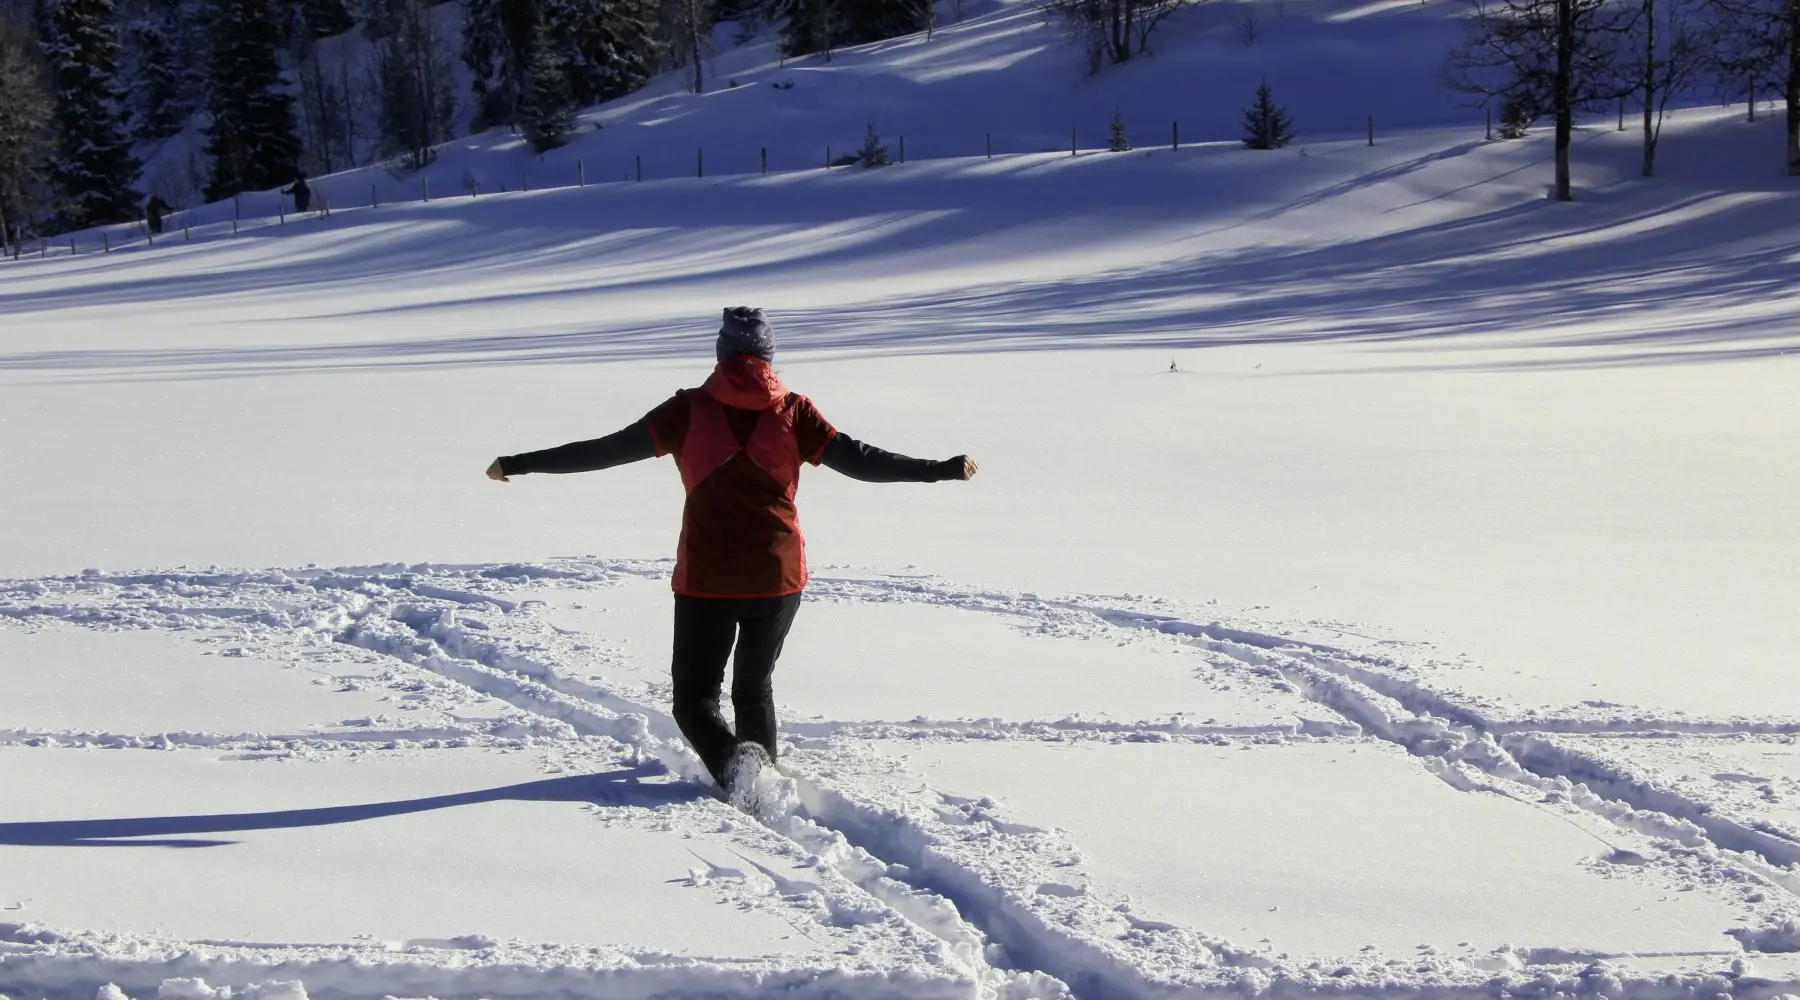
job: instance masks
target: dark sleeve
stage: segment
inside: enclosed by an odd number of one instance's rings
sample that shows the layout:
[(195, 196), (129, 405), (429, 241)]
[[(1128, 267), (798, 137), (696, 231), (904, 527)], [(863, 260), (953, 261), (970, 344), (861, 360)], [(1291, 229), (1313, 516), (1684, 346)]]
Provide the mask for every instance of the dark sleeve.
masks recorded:
[(559, 447), (500, 458), (502, 473), (507, 476), (534, 473), (577, 473), (604, 469), (655, 457), (659, 453), (647, 424), (641, 420), (624, 429), (602, 438), (571, 443)]
[(823, 451), (820, 463), (848, 477), (868, 482), (934, 482), (959, 478), (961, 470), (959, 459), (935, 461), (907, 457), (888, 452), (856, 440), (840, 432), (833, 437)]

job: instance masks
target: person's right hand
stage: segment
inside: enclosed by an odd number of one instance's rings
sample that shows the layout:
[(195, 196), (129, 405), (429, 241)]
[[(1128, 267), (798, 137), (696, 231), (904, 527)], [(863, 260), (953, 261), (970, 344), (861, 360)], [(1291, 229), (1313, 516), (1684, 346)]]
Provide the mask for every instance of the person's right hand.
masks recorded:
[(501, 482), (510, 482), (509, 478), (505, 473), (500, 459), (496, 458), (486, 470), (487, 477), (493, 480)]
[(978, 470), (978, 463), (966, 454), (950, 460), (953, 464), (957, 462), (961, 462), (960, 471), (956, 478), (965, 481), (972, 479)]

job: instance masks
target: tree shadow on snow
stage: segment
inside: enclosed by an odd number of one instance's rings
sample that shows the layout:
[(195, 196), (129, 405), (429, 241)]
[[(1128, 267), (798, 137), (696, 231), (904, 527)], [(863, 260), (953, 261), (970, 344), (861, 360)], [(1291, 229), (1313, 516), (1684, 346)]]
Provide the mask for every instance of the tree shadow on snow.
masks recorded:
[(497, 801), (572, 802), (647, 808), (705, 798), (707, 793), (697, 786), (686, 782), (646, 783), (642, 780), (667, 773), (661, 765), (644, 765), (601, 773), (563, 777), (454, 794), (387, 802), (250, 813), (0, 823), (0, 846), (116, 847), (121, 846), (191, 848), (229, 845), (238, 841), (197, 837), (189, 835), (325, 826)]

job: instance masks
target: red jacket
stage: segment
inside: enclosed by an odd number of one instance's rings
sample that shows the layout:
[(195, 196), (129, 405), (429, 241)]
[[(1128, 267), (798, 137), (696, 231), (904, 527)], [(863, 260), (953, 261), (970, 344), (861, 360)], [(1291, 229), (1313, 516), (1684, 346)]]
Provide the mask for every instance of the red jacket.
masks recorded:
[(836, 432), (807, 397), (788, 392), (769, 363), (745, 354), (721, 363), (703, 386), (679, 392), (644, 418), (659, 454), (674, 454), (687, 493), (673, 582), (675, 592), (686, 596), (739, 598), (783, 596), (804, 590), (807, 580), (804, 543), (795, 502), (802, 462), (817, 463)]

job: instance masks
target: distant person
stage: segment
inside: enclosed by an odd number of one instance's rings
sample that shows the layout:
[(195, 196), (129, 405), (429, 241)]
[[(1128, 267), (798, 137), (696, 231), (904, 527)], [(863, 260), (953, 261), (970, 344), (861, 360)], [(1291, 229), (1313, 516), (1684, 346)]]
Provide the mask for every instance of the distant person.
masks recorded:
[(306, 175), (302, 172), (298, 172), (295, 181), (289, 188), (283, 189), (281, 193), (293, 196), (296, 213), (304, 213), (309, 211), (312, 193), (306, 182)]
[(164, 231), (164, 217), (171, 207), (159, 194), (154, 194), (146, 204), (146, 222), (151, 235), (161, 235)]
[[(795, 501), (802, 461), (825, 466), (849, 477), (870, 482), (930, 482), (971, 479), (978, 464), (965, 455), (938, 462), (911, 458), (876, 449), (837, 431), (806, 397), (789, 392), (773, 368), (774, 335), (758, 309), (726, 308), (715, 346), (717, 365), (703, 386), (679, 391), (632, 425), (605, 437), (497, 459), (486, 469), (489, 477), (503, 482), (525, 473), (578, 473), (673, 454), (687, 495), (674, 573), (673, 714), (683, 734), (733, 804), (748, 812), (760, 811), (761, 771), (775, 759), (777, 729), (771, 676), (807, 584), (807, 568)], [(737, 731), (725, 725), (718, 706), (726, 664), (736, 643), (731, 693)]]

